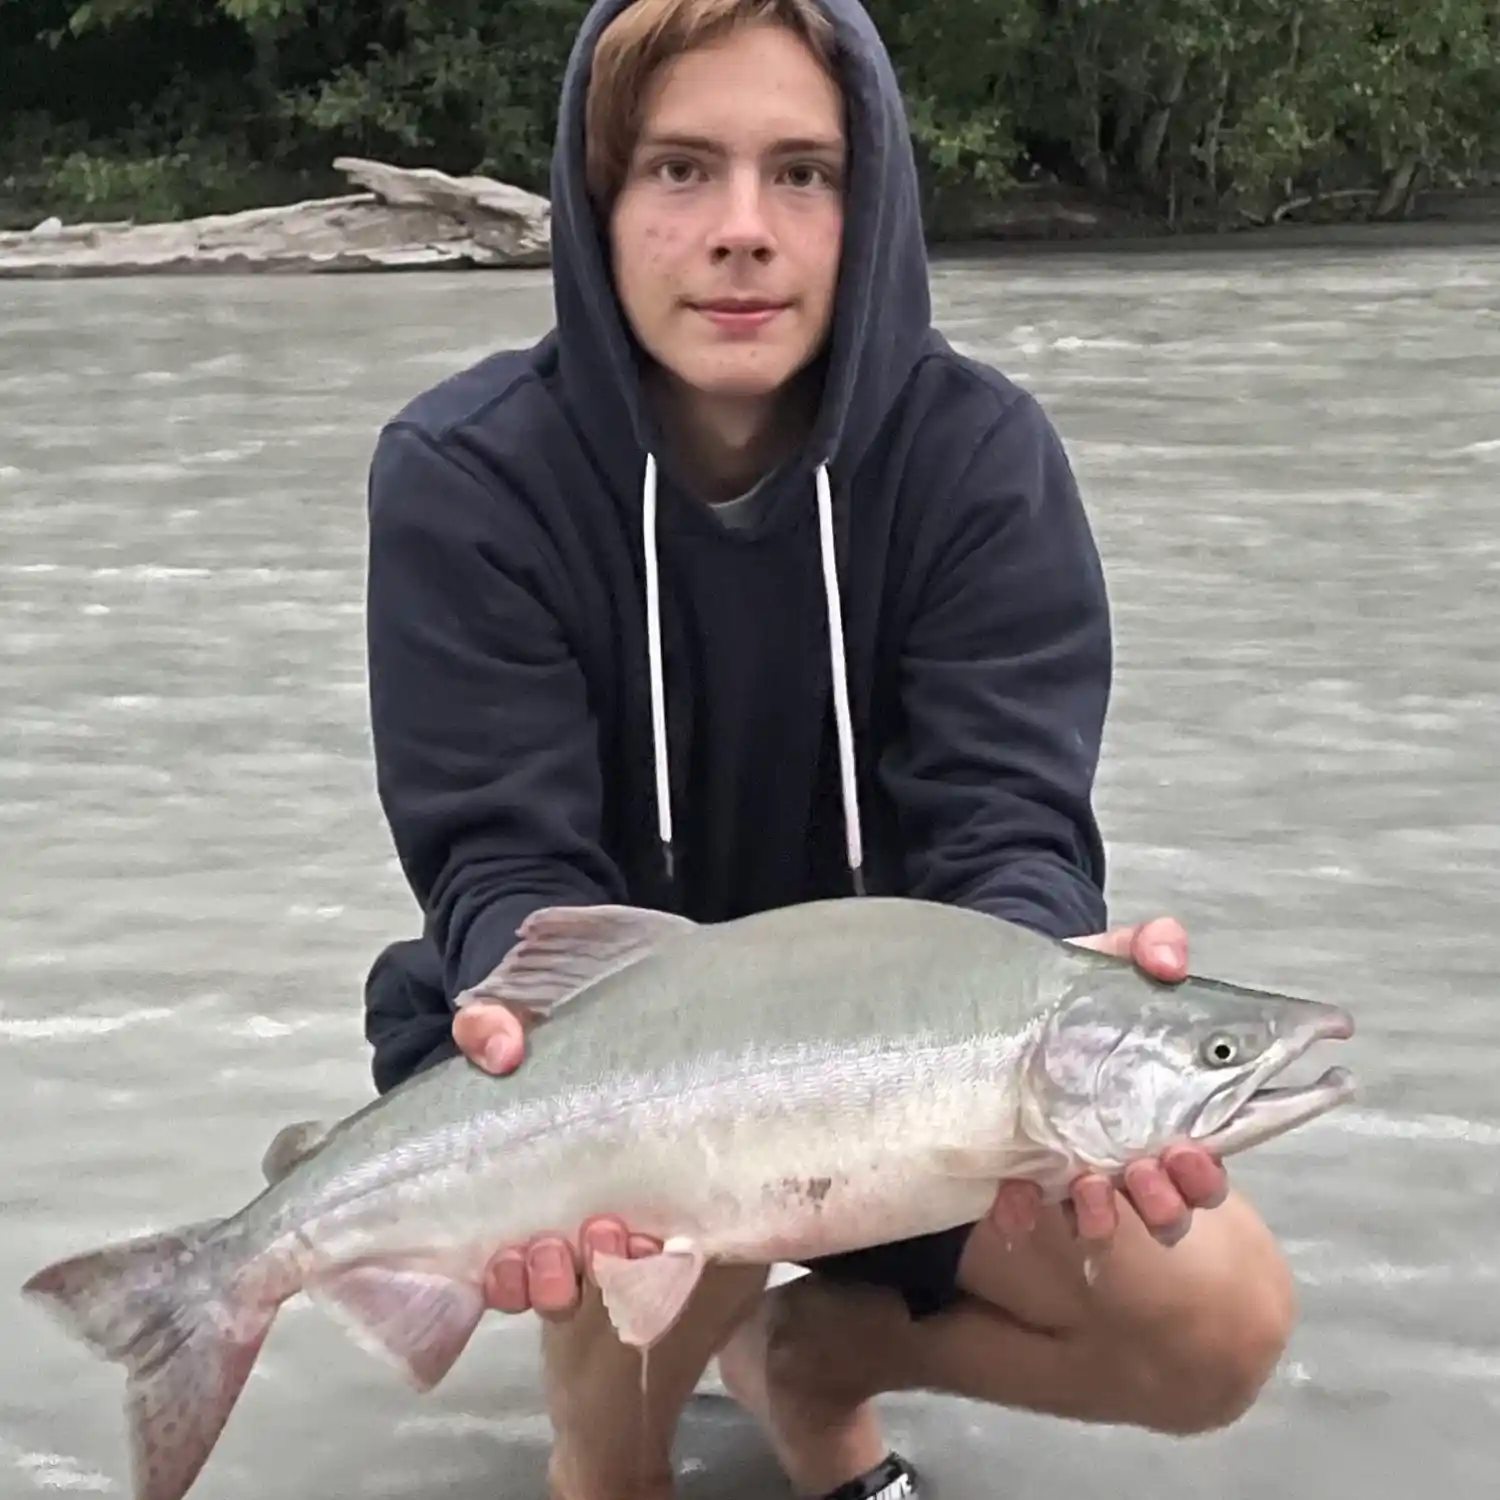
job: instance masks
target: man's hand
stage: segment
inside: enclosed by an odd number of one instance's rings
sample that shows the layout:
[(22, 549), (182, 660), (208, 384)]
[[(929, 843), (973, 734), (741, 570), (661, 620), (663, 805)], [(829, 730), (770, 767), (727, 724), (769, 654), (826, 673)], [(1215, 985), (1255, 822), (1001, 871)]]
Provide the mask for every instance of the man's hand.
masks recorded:
[[(1134, 1161), (1125, 1171), (1121, 1188), (1142, 1220), (1162, 1244), (1173, 1245), (1187, 1233), (1193, 1209), (1218, 1207), (1228, 1194), (1227, 1175), (1222, 1165), (1203, 1148), (1174, 1144), (1159, 1159)], [(1188, 972), (1188, 939), (1183, 927), (1173, 919), (1163, 918), (1074, 940), (1075, 944), (1133, 960), (1144, 972), (1167, 982), (1182, 980)], [(1111, 1238), (1119, 1224), (1115, 1185), (1102, 1174), (1086, 1173), (1073, 1182), (1070, 1199), (1080, 1240), (1102, 1242)], [(1024, 1234), (1035, 1224), (1040, 1205), (1040, 1190), (1030, 1182), (1012, 1181), (1002, 1184), (991, 1212), (992, 1219), (1007, 1235)]]
[[(631, 1234), (618, 1219), (602, 1217), (583, 1225), (576, 1245), (562, 1234), (537, 1237), (524, 1246), (504, 1249), (489, 1262), (485, 1285), (487, 1305), (493, 1310), (514, 1314), (533, 1310), (545, 1318), (567, 1317), (578, 1307), (587, 1266), (598, 1253), (637, 1257), (656, 1253), (662, 1246), (648, 1237)], [(531, 1028), (530, 1016), (500, 1003), (461, 1003), (453, 1022), (454, 1041), (470, 1060), (487, 1071), (500, 1075), (515, 1071), (524, 1059), (526, 1032)]]
[(662, 1244), (645, 1236), (631, 1234), (619, 1219), (603, 1217), (588, 1221), (581, 1229), (577, 1246), (560, 1234), (538, 1237), (525, 1246), (503, 1250), (493, 1258), (487, 1270), (485, 1289), (487, 1305), (493, 1310), (517, 1314), (532, 1310), (544, 1317), (559, 1318), (571, 1315), (578, 1308), (587, 1268), (596, 1253), (637, 1258), (659, 1252)]
[(476, 1065), (495, 1075), (509, 1074), (518, 1068), (525, 1055), (525, 1036), (532, 1023), (530, 1013), (505, 1004), (471, 998), (472, 991), (460, 996), (452, 1027), (454, 1040), (464, 1054)]

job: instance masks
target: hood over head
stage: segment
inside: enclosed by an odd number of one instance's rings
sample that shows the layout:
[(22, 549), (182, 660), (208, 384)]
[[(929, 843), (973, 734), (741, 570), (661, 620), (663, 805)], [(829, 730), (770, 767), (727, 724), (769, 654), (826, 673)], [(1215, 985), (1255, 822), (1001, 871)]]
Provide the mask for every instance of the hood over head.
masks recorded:
[[(841, 259), (830, 332), (822, 359), (817, 412), (804, 445), (769, 481), (768, 507), (775, 516), (811, 500), (817, 504), (848, 859), (856, 891), (862, 891), (863, 857), (838, 573), (833, 488), (844, 488), (896, 402), (930, 334), (930, 297), (918, 178), (904, 106), (890, 57), (860, 0), (817, 0), (835, 31), (835, 69), (844, 99), (848, 152)], [(639, 496), (642, 535), (659, 835), (671, 877), (672, 824), (657, 552), (657, 478), (662, 436), (645, 398), (639, 347), (628, 326), (610, 274), (608, 228), (590, 200), (586, 180), (585, 113), (592, 58), (600, 35), (633, 0), (596, 0), (579, 30), (564, 76), (551, 176), (553, 269), (558, 363), (563, 387), (583, 439), (617, 496)]]
[[(815, 468), (827, 463), (838, 482), (846, 479), (880, 428), (919, 354), (930, 325), (930, 301), (918, 179), (905, 111), (890, 58), (868, 14), (858, 0), (817, 0), (836, 30), (836, 70), (845, 101), (849, 153), (842, 257), (818, 411), (807, 442), (784, 477), (805, 489)], [(558, 355), (563, 382), (596, 457), (624, 493), (637, 489), (647, 454), (660, 451), (660, 435), (645, 402), (637, 349), (609, 275), (608, 231), (588, 197), (585, 168), (585, 107), (593, 53), (600, 35), (632, 0), (596, 0), (580, 29), (565, 71), (551, 175), (552, 249)]]

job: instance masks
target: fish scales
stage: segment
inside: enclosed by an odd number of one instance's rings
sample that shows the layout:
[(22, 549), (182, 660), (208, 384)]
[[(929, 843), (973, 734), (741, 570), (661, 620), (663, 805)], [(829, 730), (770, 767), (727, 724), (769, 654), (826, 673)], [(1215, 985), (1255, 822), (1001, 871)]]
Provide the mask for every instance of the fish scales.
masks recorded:
[[(807, 1205), (774, 1189), (787, 1182), (832, 1180), (840, 1189), (817, 1205), (821, 1246), (837, 1245), (836, 1210), (864, 1189), (890, 1194), (893, 1176), (914, 1191), (933, 1147), (1004, 1141), (1011, 1129), (1007, 1072), (1045, 986), (1014, 986), (1019, 1003), (1004, 1007), (1004, 966), (1037, 949), (1055, 965), (1083, 971), (1090, 962), (980, 914), (947, 907), (923, 914), (949, 946), (942, 986), (933, 986), (930, 949), (913, 948), (912, 911), (874, 899), (780, 912), (770, 947), (759, 935), (766, 918), (685, 933), (598, 984), (556, 1022), (531, 1034), (524, 1068), (500, 1082), (472, 1067), (431, 1070), (339, 1129), (305, 1165), (248, 1211), (265, 1217), (270, 1236), (293, 1232), (328, 1257), (443, 1243), (510, 1243), (608, 1211), (626, 1215), (646, 1233), (691, 1232), (716, 1256), (763, 1258), (747, 1218), (783, 1249), (795, 1233), (766, 1215), (803, 1216)], [(962, 1222), (975, 1195), (970, 1184), (951, 1223)], [(997, 1004), (1009, 1029), (995, 1031)]]

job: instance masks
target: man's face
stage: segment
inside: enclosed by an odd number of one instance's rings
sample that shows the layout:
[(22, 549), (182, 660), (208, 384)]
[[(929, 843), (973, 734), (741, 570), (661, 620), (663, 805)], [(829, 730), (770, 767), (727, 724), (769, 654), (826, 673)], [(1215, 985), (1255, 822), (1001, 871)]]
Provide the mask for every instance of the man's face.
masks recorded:
[(626, 314), (646, 351), (690, 394), (716, 401), (759, 403), (771, 397), (817, 354), (829, 327), (840, 261), (845, 150), (840, 91), (801, 39), (780, 25), (761, 24), (738, 28), (719, 42), (679, 57), (659, 70), (648, 91), (642, 130), (610, 222), (615, 280)]

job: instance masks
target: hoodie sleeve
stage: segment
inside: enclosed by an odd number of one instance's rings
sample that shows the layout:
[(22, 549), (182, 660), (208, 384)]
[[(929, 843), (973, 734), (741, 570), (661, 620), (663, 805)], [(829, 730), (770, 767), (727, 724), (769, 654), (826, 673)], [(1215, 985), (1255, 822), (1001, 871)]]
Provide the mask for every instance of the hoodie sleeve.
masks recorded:
[(912, 894), (984, 910), (1060, 938), (1098, 932), (1106, 926), (1103, 849), (1091, 802), (1110, 687), (1113, 645), (1104, 576), (1070, 465), (1057, 434), (1034, 399), (1022, 395), (989, 430), (949, 499), (942, 535), (924, 572), (921, 595), (905, 636), (900, 665), (904, 732), (880, 768), (897, 807)]
[(367, 639), (373, 743), (378, 791), (399, 858), (439, 953), (447, 998), (485, 977), (507, 952), (524, 917), (541, 906), (619, 900), (620, 876), (600, 846), (601, 771), (583, 676), (553, 612), (541, 601), (542, 558), (530, 521), (496, 479), (479, 477), (417, 427), (395, 423), (381, 434), (370, 470)]

